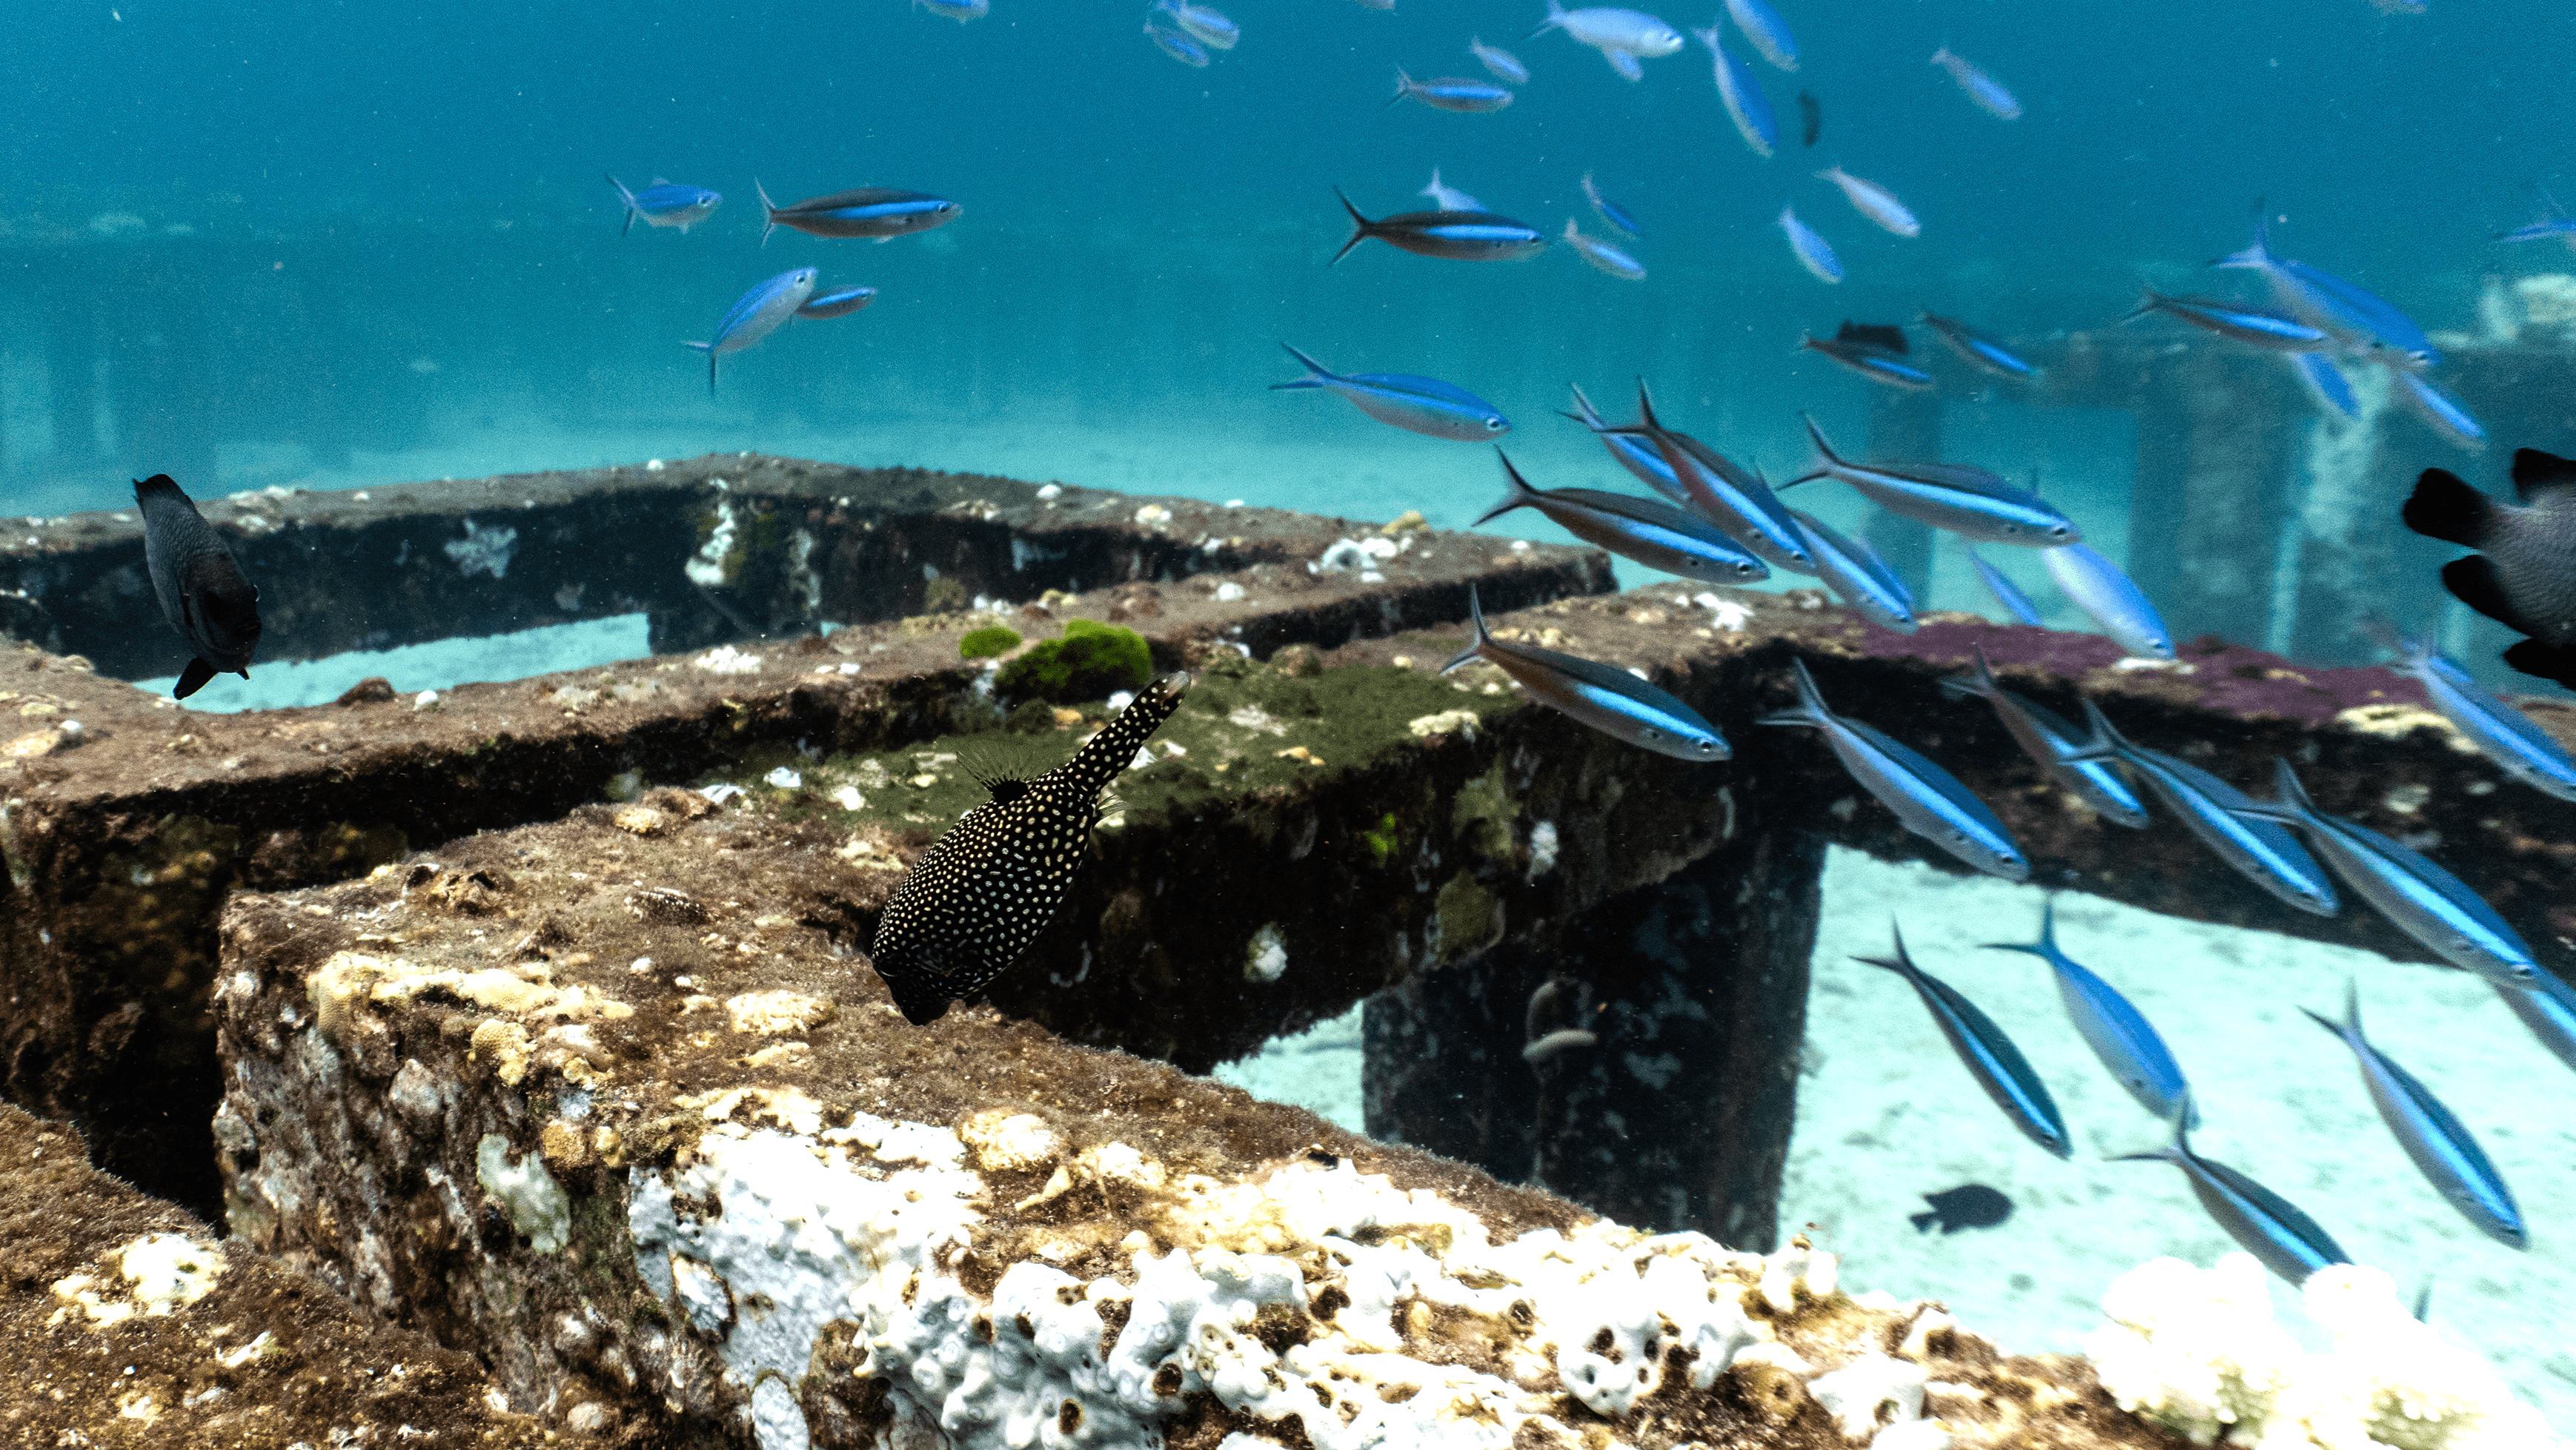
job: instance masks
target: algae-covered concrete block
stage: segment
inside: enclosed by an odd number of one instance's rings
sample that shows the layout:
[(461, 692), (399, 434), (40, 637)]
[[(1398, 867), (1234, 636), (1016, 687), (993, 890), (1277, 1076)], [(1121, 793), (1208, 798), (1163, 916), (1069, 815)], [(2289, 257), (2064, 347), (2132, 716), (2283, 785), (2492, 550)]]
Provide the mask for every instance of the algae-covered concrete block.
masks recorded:
[(1650, 1235), (1418, 1152), (1379, 1145), (1160, 1064), (1074, 1046), (978, 1006), (909, 1028), (863, 961), (837, 944), (834, 899), (858, 872), (843, 831), (739, 805), (641, 837), (589, 809), (562, 823), (473, 838), (356, 883), (236, 901), (226, 914), (220, 1008), (228, 1087), (218, 1124), (235, 1235), (487, 1360), (513, 1406), (651, 1443), (982, 1447), (1531, 1446), (1849, 1443), (1807, 1381), (1893, 1350), (1918, 1365), (1957, 1444), (2156, 1445), (2167, 1439), (2113, 1407), (2080, 1363), (2011, 1359), (1955, 1330), (1900, 1348), (1922, 1307), (1841, 1295), (1830, 1258), (1798, 1244), (1768, 1258), (1730, 1253), (1700, 1234)]
[(0, 1356), (5, 1356), (7, 1390), (0, 1393), (0, 1443), (29, 1446), (186, 1446), (196, 1450), (303, 1445), (409, 1445), (425, 1447), (520, 1447), (545, 1443), (547, 1427), (487, 1400), (487, 1378), (472, 1358), (368, 1317), (316, 1282), (238, 1244), (221, 1244), (203, 1224), (90, 1168), (73, 1130), (0, 1105), (0, 1243), (6, 1243), (7, 1272), (0, 1275)]

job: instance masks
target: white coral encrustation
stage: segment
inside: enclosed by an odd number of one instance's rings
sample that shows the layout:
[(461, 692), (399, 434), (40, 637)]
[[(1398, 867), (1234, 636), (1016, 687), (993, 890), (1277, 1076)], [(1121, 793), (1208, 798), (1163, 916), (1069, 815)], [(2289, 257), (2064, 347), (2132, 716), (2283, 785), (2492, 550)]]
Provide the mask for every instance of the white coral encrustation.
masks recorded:
[(2152, 1260), (2115, 1280), (2103, 1303), (2112, 1325), (2087, 1337), (2085, 1348), (2116, 1402), (2204, 1445), (2219, 1442), (2264, 1450), (2543, 1450), (2557, 1444), (2536, 1411), (2514, 1399), (2501, 1377), (2481, 1357), (2414, 1319), (2399, 1302), (2393, 1279), (2379, 1270), (2338, 1264), (2312, 1274), (2303, 1291), (2309, 1313), (2332, 1337), (2328, 1354), (2310, 1354), (2273, 1320), (2264, 1269), (2249, 1255), (2235, 1252), (2205, 1270), (2171, 1257)]

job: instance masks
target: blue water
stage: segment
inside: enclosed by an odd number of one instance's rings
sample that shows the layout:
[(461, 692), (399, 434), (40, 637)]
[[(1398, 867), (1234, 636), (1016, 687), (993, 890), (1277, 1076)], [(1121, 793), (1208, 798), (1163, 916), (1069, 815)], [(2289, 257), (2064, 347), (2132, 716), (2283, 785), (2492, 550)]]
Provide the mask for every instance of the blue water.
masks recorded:
[[(2576, 270), (2565, 251), (2487, 240), (2536, 216), (2544, 187), (2566, 196), (2576, 12), (2530, 0), (2383, 17), (2361, 0), (2094, 6), (1780, 0), (1805, 54), (1797, 75), (1754, 67), (1786, 134), (1767, 162), (1738, 142), (1696, 43), (1628, 83), (1517, 0), (1404, 0), (1388, 15), (1341, 0), (1221, 0), (1245, 38), (1204, 70), (1178, 66), (1144, 39), (1141, 4), (1008, 0), (964, 27), (895, 1), (574, 7), (92, 0), (0, 13), (0, 52), (22, 60), (0, 103), (0, 512), (49, 514), (129, 504), (128, 478), (168, 468), (199, 496), (255, 486), (327, 488), (747, 449), (1180, 493), (1381, 519), (1412, 507), (1459, 527), (1502, 491), (1488, 450), (1387, 430), (1327, 395), (1266, 389), (1297, 374), (1283, 339), (1344, 370), (1436, 374), (1494, 401), (1517, 423), (1504, 444), (1538, 485), (1625, 486), (1586, 433), (1552, 416), (1572, 379), (1623, 422), (1639, 374), (1654, 381), (1667, 419), (1785, 479), (1806, 459), (1800, 409), (1853, 449), (1866, 442), (1874, 387), (1793, 346), (1850, 318), (1901, 323), (1926, 306), (2014, 337), (2103, 327), (2134, 303), (2139, 282), (2253, 297), (2247, 277), (2200, 267), (2243, 243), (2259, 195), (2279, 250), (2369, 286), (2434, 331), (2482, 331), (2486, 281)], [(2160, 545), (2127, 529), (2136, 420), (2108, 409), (2033, 410), (1991, 391), (1949, 396), (1943, 452), (2040, 485), (2114, 559)], [(1553, 235), (1570, 215), (1601, 236), (1576, 184), (1586, 170), (1643, 223), (1643, 284), (1601, 277), (1560, 246), (1525, 264), (1435, 263), (1372, 242), (1327, 268), (1347, 229), (1333, 186), (1373, 216), (1412, 209), (1435, 163), (1446, 181)], [(640, 629), (612, 621), (503, 642), (460, 641), (219, 679), (192, 706), (322, 701), (370, 673), (408, 692), (640, 654)], [(937, 192), (965, 206), (955, 226), (882, 245), (761, 232), (754, 177), (782, 202), (871, 183)], [(754, 282), (802, 265), (883, 293), (857, 316), (792, 326), (707, 373), (687, 349)], [(1385, 104), (1394, 74), (1475, 75), (1468, 36), (1511, 47), (1535, 73), (1507, 111), (1469, 117)], [(606, 172), (716, 187), (727, 202), (689, 235), (621, 224)], [(1916, 240), (1881, 232), (1809, 173), (1835, 163), (1893, 188), (1924, 221)], [(2486, 456), (2436, 455), (2493, 488), (2510, 447), (2576, 444), (2560, 418), (2502, 419)], [(2014, 89), (2022, 119), (1989, 118), (1926, 61), (1946, 44)], [(1838, 248), (1849, 280), (1829, 288), (1800, 270), (1772, 221), (1785, 201)], [(2533, 1203), (2541, 1280), (2569, 1279), (2565, 1200)], [(2576, 1360), (2534, 1350), (2525, 1391), (2576, 1406)], [(1928, 604), (1995, 612), (1946, 545)], [(2483, 1266), (2457, 1302), (2538, 1314), (2502, 1272)], [(1846, 529), (1869, 519), (1847, 489), (1819, 483), (1792, 498)], [(2077, 624), (2027, 553), (1988, 550), (2066, 624)], [(2372, 1199), (2328, 1179), (2293, 1195), (2365, 1213)], [(2466, 1226), (2435, 1224), (2411, 1244), (2435, 1268)], [(1821, 101), (1821, 141), (1798, 145), (1799, 90)], [(2528, 1069), (2562, 1105), (2575, 1085), (2544, 1062)], [(2461, 1033), (2519, 1030), (2462, 1008)], [(1562, 537), (1523, 514), (1493, 532)], [(1957, 1090), (1930, 1076), (1890, 1096)]]

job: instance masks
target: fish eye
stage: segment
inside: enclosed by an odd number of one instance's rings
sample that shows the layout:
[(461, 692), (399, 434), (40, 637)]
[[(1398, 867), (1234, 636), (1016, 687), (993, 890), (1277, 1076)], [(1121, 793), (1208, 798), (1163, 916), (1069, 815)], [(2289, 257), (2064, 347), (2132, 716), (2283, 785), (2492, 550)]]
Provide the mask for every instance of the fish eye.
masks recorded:
[(1489, 416), (1483, 420), (1485, 428), (1490, 431), (1499, 430), (1503, 425), (1503, 421), (1498, 417)]

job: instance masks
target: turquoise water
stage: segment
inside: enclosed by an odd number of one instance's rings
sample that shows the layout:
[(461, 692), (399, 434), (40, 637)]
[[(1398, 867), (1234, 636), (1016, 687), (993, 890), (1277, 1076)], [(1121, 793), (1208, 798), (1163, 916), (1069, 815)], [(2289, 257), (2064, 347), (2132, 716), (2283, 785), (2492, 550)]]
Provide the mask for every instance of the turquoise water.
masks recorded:
[[(1504, 445), (1539, 486), (1627, 487), (1585, 432), (1553, 416), (1573, 380), (1621, 422), (1643, 374), (1672, 422), (1784, 479), (1804, 464), (1801, 409), (1854, 450), (1868, 439), (1875, 386), (1794, 349), (1800, 333), (1936, 310), (2029, 340), (2110, 324), (2141, 283), (2254, 296), (2202, 262), (2242, 245), (2259, 195), (2279, 249), (2367, 285), (2435, 332), (2499, 336), (2483, 296), (2576, 264), (2558, 248), (2491, 243), (2563, 193), (2576, 15), (2534, 0), (2386, 16), (2359, 0), (2262, 6), (1780, 2), (1805, 52), (1796, 75), (1754, 64), (1785, 135), (1768, 161), (1736, 139), (1696, 44), (1628, 82), (1517, 0), (1401, 0), (1391, 15), (1341, 0), (1221, 0), (1244, 39), (1202, 70), (1175, 64), (1139, 34), (1142, 5), (1010, 0), (962, 27), (896, 1), (539, 8), (474, 0), (401, 15), (361, 3), (93, 3), (0, 15), (7, 54), (36, 58), (0, 99), (9, 180), (0, 215), (0, 510), (43, 515), (128, 504), (128, 478), (167, 469), (198, 496), (251, 487), (327, 488), (740, 450), (995, 473), (1385, 519), (1408, 508), (1461, 527), (1502, 491), (1488, 450), (1387, 429), (1328, 395), (1267, 389), (1298, 374), (1281, 340), (1346, 370), (1435, 374), (1488, 398), (1516, 421)], [(2518, 1385), (2576, 1422), (2576, 1366), (2557, 1307), (2571, 1273), (2566, 1180), (2533, 1173), (2529, 1275), (2441, 1213), (2345, 1100), (2282, 1129), (2370, 1140), (2344, 1168), (2305, 1157), (2282, 1189), (2340, 1225), (2402, 1195), (2407, 1217), (2372, 1249), (2469, 1280), (2459, 1302), (2536, 1326), (2509, 1357)], [(2104, 407), (2039, 410), (1947, 371), (1944, 455), (2035, 482), (2114, 560), (2167, 544), (2128, 536), (2138, 419)], [(1607, 234), (1576, 186), (1585, 171), (1642, 222), (1643, 283), (1600, 276), (1561, 246), (1520, 264), (1434, 262), (1371, 243), (1327, 267), (1347, 228), (1333, 186), (1373, 216), (1415, 208), (1430, 170), (1539, 230)], [(640, 623), (611, 622), (260, 670), (190, 701), (207, 709), (325, 700), (371, 673), (408, 692), (640, 654)], [(2047, 1181), (2017, 1244), (2045, 1304), (1938, 1283), (2010, 1342), (2066, 1345), (2069, 1304), (2101, 1286), (2071, 1248), (2087, 1202), (2164, 1203), (2173, 1234), (2134, 1253), (2220, 1248), (2160, 1169)], [(1911, 1191), (1937, 1187), (1959, 1140), (1842, 1121), (1858, 1100), (1950, 1104), (1965, 1084), (1936, 1045), (1918, 1045), (1896, 1083), (1813, 1077), (1800, 1161)], [(2500, 1112), (2479, 1125), (2560, 1155), (2576, 1085), (2492, 1008), (2418, 983), (2429, 1037), (2512, 1046), (2452, 1063), (2466, 1099), (2527, 1074), (2540, 1127)], [(872, 183), (934, 192), (964, 205), (954, 226), (881, 244), (761, 231), (755, 177), (781, 202)], [(748, 286), (801, 266), (882, 292), (854, 317), (794, 324), (722, 364), (716, 391), (690, 350)], [(1507, 111), (1463, 116), (1385, 104), (1393, 74), (1474, 75), (1470, 35), (1513, 48), (1535, 73)], [(1900, 1220), (1877, 1201), (1834, 1222), (1836, 1240), (1896, 1293), (1934, 1287)], [(716, 187), (725, 205), (688, 234), (621, 223), (606, 173)], [(1962, 921), (1994, 907), (1934, 882), (1849, 878), (1854, 914)], [(2492, 488), (2510, 447), (2576, 445), (2563, 411), (2492, 417), (2498, 447), (2436, 455)], [(1876, 228), (1809, 173), (1835, 163), (1893, 188), (1923, 220), (1910, 240)], [(2003, 123), (1973, 107), (1925, 58), (1946, 44), (2012, 86), (2025, 114)], [(1785, 202), (1834, 243), (1849, 277), (1830, 288), (1801, 271), (1771, 220)], [(1991, 611), (1958, 554), (1942, 549), (1926, 604)], [(1792, 499), (1849, 529), (1872, 517), (1848, 489), (1818, 483)], [(1346, 1071), (1340, 1048), (1295, 1044), (1278, 1082)], [(2070, 626), (2029, 555), (1988, 550)], [(2242, 979), (2211, 976), (2213, 999), (2171, 1009), (2221, 1019)], [(1820, 993), (1884, 992), (1819, 959)], [(2308, 956), (2301, 986), (2325, 1006), (2335, 958)], [(1824, 117), (1813, 149), (1796, 136), (1801, 89)], [(2268, 1048), (2244, 1035), (2211, 1038), (2212, 1059)], [(2241, 954), (2283, 951), (2278, 938), (2238, 934)], [(1493, 530), (1561, 538), (1523, 514)], [(2160, 322), (2155, 339), (2218, 346)]]

